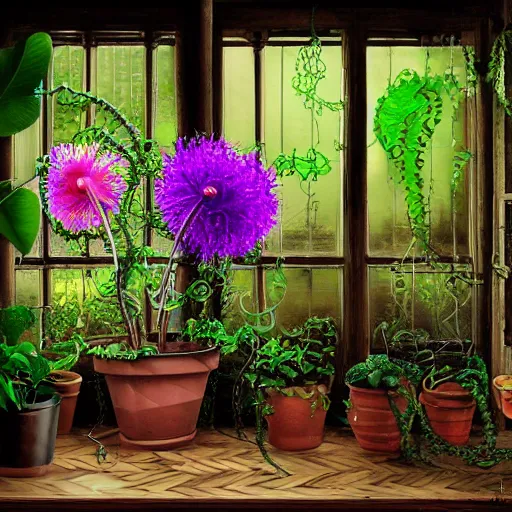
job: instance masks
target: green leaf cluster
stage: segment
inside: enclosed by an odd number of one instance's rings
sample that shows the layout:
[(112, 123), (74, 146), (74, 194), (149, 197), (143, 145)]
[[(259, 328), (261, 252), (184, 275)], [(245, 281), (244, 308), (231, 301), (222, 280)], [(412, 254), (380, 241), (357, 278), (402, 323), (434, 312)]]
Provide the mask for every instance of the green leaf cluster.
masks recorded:
[(100, 345), (94, 346), (87, 351), (87, 355), (93, 355), (99, 358), (103, 359), (124, 360), (128, 360), (132, 361), (137, 359), (154, 355), (158, 353), (156, 346), (150, 345), (146, 345), (137, 350), (135, 350), (125, 343), (115, 343), (104, 346)]
[(18, 343), (21, 336), (35, 325), (36, 318), (31, 308), (21, 305), (18, 305), (0, 309), (0, 343), (4, 343), (10, 346), (14, 346)]

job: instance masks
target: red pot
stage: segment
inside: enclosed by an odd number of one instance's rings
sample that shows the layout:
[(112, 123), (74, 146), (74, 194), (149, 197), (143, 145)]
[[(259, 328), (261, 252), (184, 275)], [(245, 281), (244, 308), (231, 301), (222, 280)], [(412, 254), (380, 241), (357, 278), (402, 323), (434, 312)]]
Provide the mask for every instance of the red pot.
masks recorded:
[[(357, 440), (361, 448), (372, 451), (395, 453), (400, 450), (401, 435), (394, 415), (390, 407), (387, 390), (360, 388), (349, 385), (350, 391), (350, 400), (352, 405), (348, 411), (348, 419)], [(401, 413), (407, 408), (407, 400), (395, 393), (390, 394)]]
[(512, 384), (512, 376), (508, 375), (501, 375), (493, 378), (493, 387), (496, 400), (498, 406), (503, 413), (507, 418), (512, 419), (512, 390), (508, 389), (505, 388), (505, 383), (509, 389)]
[(306, 450), (316, 448), (323, 442), (326, 411), (319, 402), (312, 414), (312, 403), (319, 398), (318, 386), (313, 386), (305, 389), (308, 393), (314, 389), (315, 393), (310, 399), (305, 399), (298, 396), (287, 396), (274, 391), (268, 393), (267, 402), (274, 410), (273, 414), (266, 416), (268, 427), (268, 440), (270, 444), (282, 450), (293, 451)]
[(56, 370), (51, 373), (49, 383), (62, 398), (58, 424), (58, 434), (68, 434), (71, 430), (78, 397), (82, 381), (82, 377), (78, 373), (62, 370)]
[(155, 450), (166, 450), (189, 442), (196, 436), (196, 426), (206, 386), (209, 373), (218, 367), (220, 354), (217, 348), (210, 348), (191, 352), (180, 352), (160, 354), (156, 356), (145, 357), (135, 361), (111, 360), (94, 358), (94, 366), (96, 371), (105, 375), (120, 430), (121, 445), (129, 448)]
[(419, 397), (420, 401), (425, 407), (428, 418), (434, 432), (446, 441), (454, 445), (462, 446), (468, 443), (476, 404), (469, 391), (467, 391), (458, 384), (453, 382), (447, 382), (442, 384), (433, 390), (428, 388), (425, 380), (423, 383), (423, 390)]

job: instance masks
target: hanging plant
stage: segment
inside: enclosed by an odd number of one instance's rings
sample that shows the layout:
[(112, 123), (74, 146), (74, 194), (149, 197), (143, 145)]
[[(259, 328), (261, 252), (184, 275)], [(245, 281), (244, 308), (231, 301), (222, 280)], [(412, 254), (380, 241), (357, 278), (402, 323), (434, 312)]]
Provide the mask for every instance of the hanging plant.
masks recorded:
[(273, 163), (273, 166), (276, 170), (276, 175), (279, 177), (290, 176), (298, 174), (303, 182), (311, 177), (312, 181), (317, 181), (318, 177), (329, 173), (332, 168), (329, 159), (322, 153), (310, 147), (305, 156), (300, 156), (296, 155), (296, 149), (293, 150), (291, 155), (280, 154)]
[(374, 123), (374, 133), (384, 149), (399, 171), (400, 181), (405, 188), (408, 217), (413, 234), (425, 250), (430, 252), (430, 238), (428, 222), (428, 201), (423, 192), (424, 182), (422, 171), (424, 164), (424, 155), (431, 140), (436, 126), (441, 121), (442, 107), (441, 93), (445, 83), (440, 75), (420, 77), (415, 70), (404, 69), (378, 101)]
[(506, 96), (505, 77), (505, 55), (508, 50), (507, 47), (512, 41), (512, 30), (505, 30), (499, 34), (494, 42), (491, 52), (486, 80), (492, 84), (492, 85), (499, 103), (503, 108), (505, 112), (508, 116), (512, 116), (512, 100)]

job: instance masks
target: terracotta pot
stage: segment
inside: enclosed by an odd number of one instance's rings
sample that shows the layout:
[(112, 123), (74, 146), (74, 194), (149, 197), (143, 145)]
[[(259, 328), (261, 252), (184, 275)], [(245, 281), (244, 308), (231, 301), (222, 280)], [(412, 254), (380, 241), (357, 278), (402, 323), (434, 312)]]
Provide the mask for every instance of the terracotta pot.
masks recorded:
[(49, 379), (49, 383), (62, 398), (60, 409), (58, 428), (57, 434), (68, 434), (72, 427), (77, 400), (79, 394), (82, 381), (82, 377), (77, 373), (63, 370), (57, 370), (52, 372)]
[(493, 378), (493, 388), (494, 394), (498, 407), (507, 418), (512, 419), (512, 375), (501, 375)]
[(326, 411), (319, 403), (312, 415), (312, 403), (319, 398), (318, 386), (310, 386), (306, 391), (316, 391), (312, 398), (306, 399), (296, 396), (287, 396), (274, 391), (268, 393), (267, 402), (274, 410), (273, 414), (266, 416), (266, 420), (268, 424), (268, 440), (271, 445), (282, 450), (295, 451), (312, 449), (317, 447), (323, 442)]
[(424, 379), (423, 384), (423, 390), (419, 397), (420, 401), (425, 407), (428, 418), (434, 432), (446, 441), (454, 445), (461, 446), (467, 444), (470, 434), (476, 403), (469, 392), (456, 383), (452, 382), (447, 382), (440, 385), (434, 390), (428, 388)]
[(190, 442), (196, 436), (196, 426), (210, 370), (218, 368), (220, 354), (216, 347), (189, 352), (180, 352), (160, 354), (156, 356), (145, 357), (135, 361), (111, 360), (94, 358), (94, 366), (96, 371), (105, 375), (112, 400), (123, 446), (136, 449), (165, 450)]
[[(348, 419), (355, 436), (361, 448), (371, 451), (395, 453), (400, 450), (401, 435), (389, 402), (388, 391), (381, 389), (370, 389), (350, 386), (350, 399), (352, 406), (348, 412)], [(391, 391), (391, 397), (402, 414), (407, 406), (407, 399)]]
[(5, 411), (0, 409), (0, 471), (0, 477), (31, 477), (45, 475), (53, 459), (57, 430), (61, 397), (56, 394), (28, 406), (23, 411), (13, 410)]

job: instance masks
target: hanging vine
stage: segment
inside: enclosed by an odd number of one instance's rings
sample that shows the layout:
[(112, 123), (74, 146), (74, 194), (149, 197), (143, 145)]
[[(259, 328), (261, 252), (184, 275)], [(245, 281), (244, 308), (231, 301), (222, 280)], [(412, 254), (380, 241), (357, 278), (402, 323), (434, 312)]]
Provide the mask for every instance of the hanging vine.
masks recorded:
[(505, 65), (506, 55), (508, 51), (508, 45), (512, 43), (512, 30), (504, 30), (495, 39), (491, 52), (488, 69), (487, 77), (487, 81), (491, 83), (495, 92), (497, 100), (508, 116), (512, 116), (512, 100), (508, 98), (506, 93), (505, 72)]

